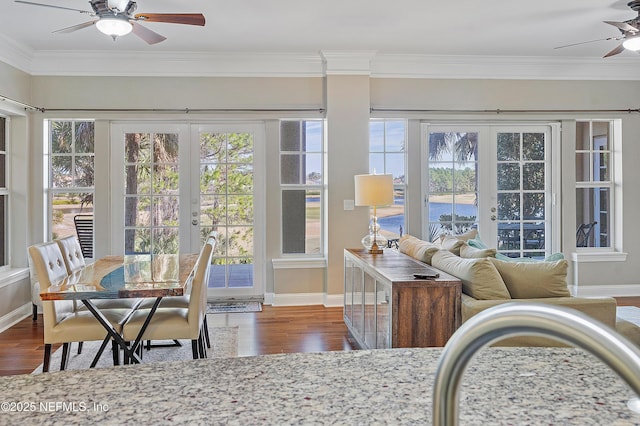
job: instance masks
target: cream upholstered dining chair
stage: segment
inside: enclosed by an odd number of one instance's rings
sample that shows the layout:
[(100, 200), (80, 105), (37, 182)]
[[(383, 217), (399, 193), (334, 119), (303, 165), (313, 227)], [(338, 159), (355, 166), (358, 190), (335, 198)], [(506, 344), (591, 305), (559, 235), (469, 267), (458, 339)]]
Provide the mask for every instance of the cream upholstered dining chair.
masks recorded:
[[(213, 244), (209, 241), (203, 247), (195, 266), (195, 273), (188, 278), (191, 289), (189, 296), (189, 302), (188, 307), (159, 307), (155, 312), (142, 336), (142, 340), (161, 340), (188, 339), (192, 341), (192, 353), (194, 359), (206, 357), (206, 352), (203, 334), (203, 319), (205, 315), (202, 301), (206, 283), (208, 279), (213, 249)], [(125, 341), (130, 342), (136, 339), (149, 313), (149, 309), (137, 309), (123, 326), (123, 337)]]
[[(68, 275), (81, 269), (85, 266), (85, 261), (79, 241), (73, 234), (56, 240), (64, 257)], [(91, 301), (95, 306), (101, 309), (108, 308), (119, 308), (132, 309), (137, 307), (140, 303), (142, 299), (130, 298), (118, 298), (114, 299), (95, 299)], [(80, 310), (87, 310), (86, 306), (80, 303), (76, 308)]]
[[(69, 343), (86, 341), (101, 340), (106, 343), (107, 332), (89, 310), (82, 311), (76, 310), (73, 301), (67, 300), (45, 301), (41, 302), (43, 307), (44, 341), (45, 346), (44, 351), (43, 372), (49, 371), (52, 344), (63, 343), (63, 353), (60, 370), (64, 370), (69, 357)], [(54, 283), (58, 282), (68, 276), (65, 260), (59, 245), (56, 241), (44, 243), (30, 246), (28, 250), (33, 267), (37, 274), (41, 293), (45, 292)], [(131, 309), (102, 309), (100, 310), (117, 331), (121, 331), (123, 323), (130, 314)], [(117, 349), (114, 344), (114, 364), (117, 364)]]
[[(184, 296), (166, 297), (161, 300), (159, 308), (188, 308), (190, 296), (185, 294)], [(208, 327), (206, 315), (207, 305), (207, 296), (208, 278), (204, 285), (204, 289), (202, 293), (203, 310), (204, 314), (203, 322), (204, 332), (204, 336), (207, 348), (211, 348), (208, 332)], [(212, 252), (215, 251), (217, 240), (217, 231), (212, 231), (208, 236), (205, 244), (209, 242), (212, 246)], [(155, 298), (147, 298), (139, 305), (139, 309), (150, 309), (153, 305), (155, 301)], [(147, 349), (151, 349), (151, 342), (148, 340)], [(191, 274), (193, 275), (197, 266), (199, 258)], [(201, 249), (200, 256), (203, 254)]]
[[(55, 240), (59, 246), (65, 261), (66, 268), (69, 275), (81, 269), (86, 265), (84, 256), (79, 241), (75, 235), (72, 235)], [(92, 303), (99, 309), (135, 309), (140, 303), (142, 299), (128, 298), (119, 298), (115, 299), (92, 299)], [(75, 300), (75, 309), (82, 311), (88, 310), (86, 306), (81, 302)], [(78, 343), (78, 355), (82, 350), (82, 342)]]

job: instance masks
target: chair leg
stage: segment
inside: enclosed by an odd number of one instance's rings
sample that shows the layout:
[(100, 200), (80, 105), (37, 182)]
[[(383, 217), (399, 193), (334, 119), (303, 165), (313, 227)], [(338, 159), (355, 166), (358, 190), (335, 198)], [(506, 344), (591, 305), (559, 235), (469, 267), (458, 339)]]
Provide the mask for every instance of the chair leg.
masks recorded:
[(38, 306), (36, 304), (32, 304), (32, 317), (33, 321), (37, 321)]
[[(123, 364), (126, 365), (130, 363), (130, 357), (128, 356), (126, 351), (124, 351), (123, 356)], [(130, 342), (128, 341), (126, 342), (125, 342), (127, 347), (130, 347)]]
[(44, 351), (43, 368), (43, 372), (48, 372), (49, 370), (51, 353), (52, 345), (50, 344), (45, 344)]
[(77, 354), (80, 355), (82, 351), (83, 344), (82, 340), (81, 342), (78, 342), (78, 347)]
[(207, 357), (206, 352), (205, 340), (203, 336), (202, 329), (198, 338), (199, 356), (202, 359)]
[(115, 340), (112, 340), (112, 346), (113, 360), (114, 366), (116, 366), (120, 364), (119, 360), (119, 356), (120, 350), (119, 346)]
[(206, 345), (210, 350), (211, 346), (210, 343), (210, 339), (208, 329), (208, 327), (206, 315), (205, 314), (203, 322), (204, 332), (204, 336), (206, 341)]
[(70, 348), (71, 344), (68, 342), (63, 344), (62, 356), (60, 368), (61, 372), (67, 368), (69, 356), (70, 354)]
[(191, 341), (192, 343), (192, 351), (193, 359), (198, 359), (198, 341), (199, 340), (195, 339)]

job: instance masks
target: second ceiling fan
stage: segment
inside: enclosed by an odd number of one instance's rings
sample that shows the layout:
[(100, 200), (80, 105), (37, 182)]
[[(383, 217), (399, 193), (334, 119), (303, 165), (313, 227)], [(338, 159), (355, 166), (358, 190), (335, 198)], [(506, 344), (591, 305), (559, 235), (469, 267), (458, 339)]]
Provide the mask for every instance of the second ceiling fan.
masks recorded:
[(157, 22), (205, 26), (205, 18), (203, 14), (195, 13), (141, 13), (135, 14), (137, 7), (137, 2), (129, 0), (89, 0), (92, 11), (71, 8), (48, 4), (19, 0), (15, 0), (16, 3), (74, 11), (98, 18), (90, 21), (54, 31), (54, 33), (69, 33), (77, 30), (95, 25), (99, 31), (110, 36), (114, 39), (132, 32), (149, 44), (154, 44), (164, 41), (165, 37), (140, 24), (142, 22)]

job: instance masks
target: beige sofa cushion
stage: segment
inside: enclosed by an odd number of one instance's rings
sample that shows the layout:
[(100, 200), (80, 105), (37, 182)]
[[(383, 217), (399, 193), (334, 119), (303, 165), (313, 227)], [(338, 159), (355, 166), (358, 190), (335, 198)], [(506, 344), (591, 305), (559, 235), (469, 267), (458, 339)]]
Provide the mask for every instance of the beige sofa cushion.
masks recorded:
[(438, 245), (425, 241), (413, 236), (406, 234), (399, 239), (399, 251), (415, 259), (428, 264), (431, 264), (433, 254), (437, 252), (439, 249)]
[(463, 258), (476, 258), (495, 257), (497, 250), (494, 248), (481, 249), (470, 246), (466, 243), (460, 247), (460, 256)]
[(468, 259), (464, 259), (446, 250), (440, 250), (432, 256), (432, 265), (437, 268), (460, 279), (463, 285), (463, 292), (477, 299), (486, 300), (498, 299), (500, 300), (511, 299), (506, 286), (497, 270), (488, 258)]
[(510, 294), (512, 299), (526, 299), (560, 297), (570, 297), (571, 295), (567, 287), (567, 282), (566, 278), (568, 266), (568, 261), (564, 260), (553, 262), (509, 262), (500, 260), (493, 258), (489, 258), (500, 274)]
[[(525, 299), (519, 300), (515, 303), (525, 302), (530, 303), (542, 303), (574, 309), (586, 314), (610, 327), (616, 327), (616, 300), (611, 297), (598, 297), (594, 298), (574, 297), (559, 297), (557, 298), (531, 299)], [(462, 293), (461, 307), (462, 323), (466, 322), (471, 317), (484, 310), (494, 306), (509, 302), (515, 302), (512, 300), (479, 300)], [(494, 346), (570, 346), (551, 338), (530, 336), (517, 336), (497, 342)]]

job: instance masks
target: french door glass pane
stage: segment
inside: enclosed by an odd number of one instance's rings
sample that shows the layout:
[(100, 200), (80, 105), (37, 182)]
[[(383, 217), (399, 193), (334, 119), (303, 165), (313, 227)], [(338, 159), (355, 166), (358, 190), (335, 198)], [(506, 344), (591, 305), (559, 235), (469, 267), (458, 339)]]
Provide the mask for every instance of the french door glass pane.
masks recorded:
[(497, 248), (504, 254), (511, 257), (544, 257), (545, 247), (546, 189), (547, 181), (545, 173), (545, 132), (498, 132), (496, 136), (497, 148), (497, 178), (496, 187), (498, 191), (497, 198)]
[(125, 222), (125, 253), (179, 253), (179, 208), (180, 204), (179, 187), (179, 169), (178, 164), (179, 152), (178, 133), (127, 133), (125, 137)]
[(474, 132), (437, 132), (429, 134), (429, 233), (429, 238), (433, 240), (443, 233), (461, 233), (477, 226), (478, 209), (477, 211), (478, 134)]
[(249, 133), (221, 132), (201, 132), (200, 137), (200, 234), (203, 239), (212, 231), (217, 232), (217, 243), (212, 263), (209, 288), (253, 287), (254, 230), (253, 226), (254, 216), (253, 194), (254, 186), (253, 161), (253, 135)]

